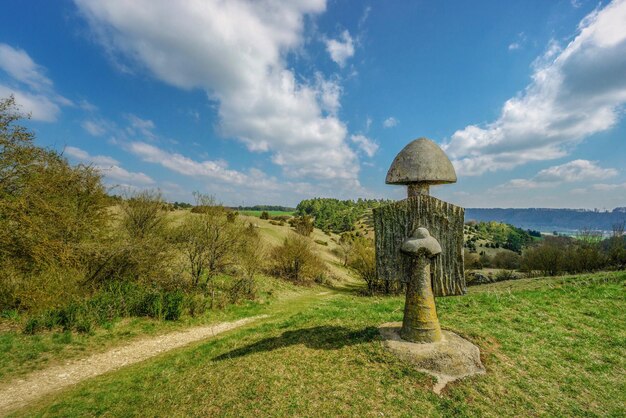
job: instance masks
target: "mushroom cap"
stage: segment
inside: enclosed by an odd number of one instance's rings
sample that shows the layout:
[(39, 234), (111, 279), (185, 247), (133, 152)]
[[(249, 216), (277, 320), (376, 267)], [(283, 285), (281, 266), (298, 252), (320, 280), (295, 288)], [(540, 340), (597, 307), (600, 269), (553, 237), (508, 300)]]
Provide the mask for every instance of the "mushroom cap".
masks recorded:
[(441, 253), (442, 249), (438, 241), (430, 235), (429, 231), (425, 228), (419, 226), (414, 232), (411, 237), (404, 241), (401, 247), (401, 251), (408, 254), (415, 255), (423, 254), (429, 258)]
[(402, 149), (395, 158), (391, 166), (388, 171), (386, 179), (386, 184), (401, 184), (405, 185), (413, 183), (444, 184), (447, 183), (454, 183), (458, 180), (453, 166), (449, 159), (440, 147), (434, 142), (426, 138), (420, 138), (411, 142)]

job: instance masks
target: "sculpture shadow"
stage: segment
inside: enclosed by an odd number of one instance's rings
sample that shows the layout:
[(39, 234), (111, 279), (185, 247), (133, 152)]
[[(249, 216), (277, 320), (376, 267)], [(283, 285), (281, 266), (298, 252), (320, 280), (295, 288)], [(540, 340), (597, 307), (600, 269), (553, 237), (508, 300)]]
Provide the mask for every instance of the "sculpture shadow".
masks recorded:
[(367, 327), (360, 330), (356, 330), (338, 326), (320, 326), (316, 327), (287, 331), (278, 336), (264, 339), (257, 342), (231, 351), (217, 356), (213, 360), (218, 361), (246, 356), (250, 354), (262, 352), (267, 352), (286, 347), (302, 344), (309, 348), (327, 350), (334, 350), (375, 340), (378, 336), (378, 329), (374, 327)]

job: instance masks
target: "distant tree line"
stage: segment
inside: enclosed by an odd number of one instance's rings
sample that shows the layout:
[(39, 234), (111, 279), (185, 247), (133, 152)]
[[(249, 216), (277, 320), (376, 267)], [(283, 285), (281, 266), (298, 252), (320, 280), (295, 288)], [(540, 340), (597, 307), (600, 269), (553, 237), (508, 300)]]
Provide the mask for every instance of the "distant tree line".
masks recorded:
[(241, 206), (233, 207), (231, 208), (240, 211), (271, 211), (292, 212), (296, 210), (296, 209), (292, 207), (283, 206), (275, 205), (257, 205), (253, 206)]
[(356, 222), (364, 215), (367, 210), (375, 208), (391, 201), (382, 199), (364, 199), (360, 198), (356, 200), (341, 200), (329, 198), (316, 198), (301, 201), (296, 208), (296, 214), (300, 216), (306, 215), (314, 217), (314, 226), (324, 231), (340, 233), (354, 230)]

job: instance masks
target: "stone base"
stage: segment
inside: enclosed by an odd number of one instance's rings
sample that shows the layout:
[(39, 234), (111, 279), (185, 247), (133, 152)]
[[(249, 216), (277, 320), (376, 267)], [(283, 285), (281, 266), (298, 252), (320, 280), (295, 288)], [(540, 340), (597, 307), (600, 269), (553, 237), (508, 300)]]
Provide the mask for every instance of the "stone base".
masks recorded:
[(399, 357), (415, 365), (418, 370), (437, 377), (437, 384), (433, 387), (433, 391), (438, 394), (449, 382), (476, 374), (485, 374), (485, 369), (480, 360), (480, 352), (477, 346), (455, 334), (449, 331), (442, 331), (443, 337), (442, 341), (434, 343), (413, 343), (402, 339), (399, 334), (401, 322), (383, 324), (379, 329), (386, 347)]

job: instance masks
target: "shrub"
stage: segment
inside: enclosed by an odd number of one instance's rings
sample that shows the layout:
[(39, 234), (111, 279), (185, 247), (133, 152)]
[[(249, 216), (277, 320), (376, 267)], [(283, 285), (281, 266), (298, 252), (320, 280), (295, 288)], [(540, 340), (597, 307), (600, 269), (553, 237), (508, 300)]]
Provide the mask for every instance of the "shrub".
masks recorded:
[[(91, 297), (87, 299), (71, 301), (64, 306), (44, 311), (27, 319), (23, 329), (24, 333), (33, 334), (43, 329), (52, 329), (60, 327), (65, 331), (75, 331), (85, 333), (90, 333), (95, 325), (102, 325), (118, 318), (134, 316), (143, 316), (163, 320), (178, 320), (184, 314), (189, 298), (186, 294), (179, 290), (170, 291), (127, 282), (112, 282), (105, 286)], [(194, 315), (200, 311), (198, 306), (194, 306)], [(193, 301), (199, 305), (201, 301), (197, 300)]]
[(520, 267), (520, 255), (516, 253), (507, 251), (500, 251), (494, 255), (492, 261), (492, 265), (497, 268), (504, 269), (515, 270)]
[(314, 228), (313, 221), (312, 217), (306, 215), (305, 215), (289, 219), (289, 223), (297, 233), (306, 237), (310, 236)]
[(325, 269), (323, 262), (312, 249), (312, 244), (309, 238), (291, 232), (284, 241), (282, 245), (274, 248), (271, 254), (272, 266), (272, 271), (276, 276), (296, 282), (302, 283), (311, 281), (323, 274)]
[(266, 220), (270, 219), (270, 216), (268, 212), (267, 211), (263, 211), (260, 216), (260, 219)]

